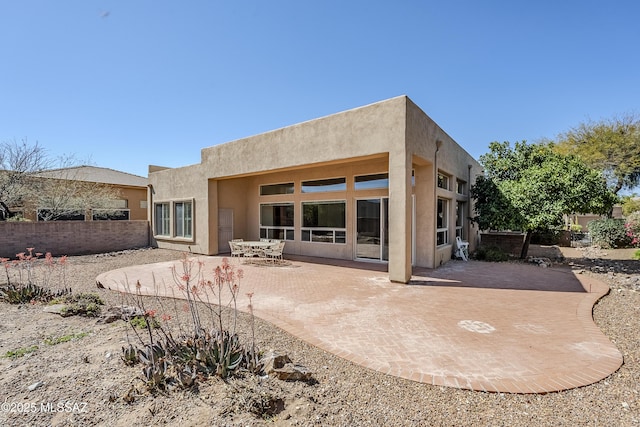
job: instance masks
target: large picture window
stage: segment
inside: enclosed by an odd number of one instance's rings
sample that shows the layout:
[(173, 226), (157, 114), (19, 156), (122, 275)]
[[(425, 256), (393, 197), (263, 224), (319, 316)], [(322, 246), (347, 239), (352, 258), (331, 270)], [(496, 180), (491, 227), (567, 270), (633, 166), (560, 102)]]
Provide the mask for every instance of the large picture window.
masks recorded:
[(188, 238), (192, 238), (193, 213), (192, 202), (174, 202), (174, 217), (175, 233), (175, 237)]
[(154, 231), (155, 235), (160, 236), (170, 236), (170, 216), (169, 203), (156, 203), (155, 206), (155, 227)]
[(448, 220), (449, 204), (449, 200), (440, 198), (437, 198), (437, 246), (448, 244), (449, 243), (448, 228)]
[(260, 204), (260, 237), (264, 238), (284, 240), (294, 240), (294, 203), (275, 203), (273, 204)]
[(302, 211), (303, 219), (301, 241), (328, 243), (346, 243), (346, 201), (324, 201), (322, 202), (302, 202)]

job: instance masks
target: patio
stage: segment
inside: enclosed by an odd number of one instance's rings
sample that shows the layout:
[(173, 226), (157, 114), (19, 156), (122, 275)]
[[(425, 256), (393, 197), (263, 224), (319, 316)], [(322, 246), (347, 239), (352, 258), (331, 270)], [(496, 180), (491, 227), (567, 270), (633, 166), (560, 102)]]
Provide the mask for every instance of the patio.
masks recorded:
[[(436, 270), (416, 269), (409, 285), (389, 282), (384, 265), (288, 256), (288, 264), (279, 266), (243, 265), (241, 259), (228, 259), (244, 272), (238, 306), (243, 310), (248, 304), (246, 294), (252, 291), (255, 314), (294, 335), (329, 352), (371, 369), (415, 381), (436, 385), (495, 392), (538, 393), (557, 391), (595, 383), (616, 371), (622, 363), (622, 355), (592, 321), (591, 310), (596, 301), (609, 290), (605, 285), (586, 276), (576, 275), (567, 268), (541, 268), (529, 265), (453, 261)], [(158, 263), (115, 270), (98, 276), (97, 281), (110, 290), (125, 290), (124, 281), (140, 282), (142, 293), (176, 295), (169, 267), (175, 263)], [(222, 262), (222, 257), (202, 257), (206, 270), (211, 271)]]

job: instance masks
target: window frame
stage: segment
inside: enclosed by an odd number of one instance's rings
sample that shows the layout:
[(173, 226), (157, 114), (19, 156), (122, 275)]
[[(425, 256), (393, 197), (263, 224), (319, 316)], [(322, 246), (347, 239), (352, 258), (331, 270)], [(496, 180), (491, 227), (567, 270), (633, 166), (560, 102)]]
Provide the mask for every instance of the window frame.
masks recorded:
[(436, 183), (438, 188), (449, 191), (450, 189), (451, 176), (439, 170), (437, 173), (437, 183)]
[(455, 226), (456, 230), (455, 231), (456, 237), (459, 237), (464, 240), (465, 236), (464, 235), (464, 216), (466, 209), (466, 201), (456, 200), (456, 217)]
[[(295, 193), (295, 182), (283, 182), (285, 183), (263, 184), (259, 184), (259, 196), (265, 196), (286, 195)], [(278, 188), (283, 188), (286, 190), (283, 192), (276, 191), (274, 192), (266, 192), (263, 190), (270, 189), (276, 189)]]
[(456, 193), (462, 195), (466, 195), (467, 183), (468, 182), (458, 179), (456, 181)]
[[(177, 200), (172, 202), (172, 207), (171, 212), (173, 216), (172, 227), (173, 234), (172, 237), (180, 239), (185, 239), (189, 240), (193, 239), (194, 207), (193, 200)], [(178, 206), (182, 205), (182, 218), (179, 218), (178, 211)], [(187, 212), (186, 206), (189, 206), (188, 212), (189, 214), (187, 219), (186, 210)], [(179, 225), (181, 229), (179, 233)]]
[[(259, 232), (260, 238), (265, 238), (291, 241), (295, 239), (295, 203), (287, 201), (279, 202), (259, 203), (259, 216), (258, 220), (259, 224)], [(282, 224), (266, 225), (263, 224), (263, 206), (274, 206), (291, 207), (293, 211), (291, 218), (292, 225), (280, 225)], [(281, 234), (275, 234), (277, 233), (283, 233)]]
[[(171, 238), (171, 202), (167, 201), (163, 201), (159, 202), (154, 202), (153, 221), (154, 219), (153, 229), (154, 237), (167, 238)], [(162, 214), (167, 214), (161, 216), (159, 220), (158, 208), (162, 208)]]
[[(381, 172), (383, 173), (364, 174), (358, 175), (354, 175), (354, 190), (357, 191), (389, 189), (389, 172)], [(364, 183), (374, 183), (377, 182), (385, 182), (385, 184), (380, 186), (373, 184), (375, 186), (367, 186), (363, 188), (358, 188), (360, 183), (360, 187)], [(365, 178), (370, 176), (372, 179), (358, 182), (358, 178)], [(386, 177), (387, 178), (373, 178), (376, 177)]]
[[(313, 194), (327, 192), (336, 192), (347, 191), (347, 181), (346, 177), (343, 176), (339, 177), (329, 178), (306, 180), (300, 182), (300, 190), (302, 194)], [(317, 185), (318, 189), (314, 189), (310, 191), (309, 188), (314, 188), (314, 185), (309, 186), (310, 183), (318, 183)], [(341, 181), (331, 184), (321, 185), (319, 183), (326, 182), (330, 182), (333, 181)], [(339, 188), (331, 188), (334, 186), (339, 186)], [(305, 191), (305, 186), (307, 187)]]
[[(450, 199), (439, 197), (437, 198), (436, 215), (436, 246), (441, 247), (450, 244), (449, 237), (449, 209)], [(443, 207), (441, 212), (441, 206)], [(440, 218), (441, 220), (439, 224)]]
[[(92, 209), (91, 212), (92, 217), (92, 221), (118, 220), (123, 220), (127, 221), (130, 220), (130, 209)], [(107, 211), (106, 217), (99, 217), (100, 211)], [(123, 213), (122, 217), (118, 217), (116, 213)], [(112, 215), (116, 215), (113, 218)]]
[[(161, 200), (153, 202), (153, 238), (160, 240), (171, 240), (183, 242), (195, 242), (195, 223), (196, 207), (194, 198), (182, 198), (173, 200)], [(190, 215), (188, 219), (182, 218), (182, 231), (179, 233), (177, 221), (179, 220), (176, 210), (177, 206), (190, 204)], [(158, 213), (158, 209), (163, 206), (163, 215), (159, 221)], [(190, 235), (185, 235), (185, 226), (190, 230)]]
[[(301, 241), (309, 243), (332, 244), (347, 244), (347, 201), (343, 199), (338, 200), (312, 200), (302, 201), (300, 210), (301, 212)], [(305, 226), (305, 205), (341, 205), (343, 213), (342, 221), (345, 227), (334, 227), (318, 225)]]

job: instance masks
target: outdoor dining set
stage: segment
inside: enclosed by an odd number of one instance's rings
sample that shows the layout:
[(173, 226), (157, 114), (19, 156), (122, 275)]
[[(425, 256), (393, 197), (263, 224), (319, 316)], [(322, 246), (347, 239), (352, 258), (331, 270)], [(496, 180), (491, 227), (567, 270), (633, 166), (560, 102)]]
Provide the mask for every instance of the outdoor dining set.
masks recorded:
[(243, 257), (248, 263), (256, 261), (278, 264), (283, 262), (283, 253), (285, 242), (280, 240), (268, 239), (261, 239), (258, 241), (245, 241), (242, 239), (234, 239), (229, 242), (232, 257)]

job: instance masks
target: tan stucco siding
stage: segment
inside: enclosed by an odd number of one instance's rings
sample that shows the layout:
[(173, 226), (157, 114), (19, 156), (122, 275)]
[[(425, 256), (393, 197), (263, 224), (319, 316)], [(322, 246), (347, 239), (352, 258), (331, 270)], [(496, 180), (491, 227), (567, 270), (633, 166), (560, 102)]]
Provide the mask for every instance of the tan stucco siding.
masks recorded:
[(394, 99), (288, 127), (232, 142), (208, 148), (202, 150), (202, 164), (207, 166), (211, 178), (233, 176), (303, 166), (316, 163), (340, 161), (351, 158), (387, 153), (390, 146), (404, 147), (404, 133), (405, 129), (404, 112), (405, 97), (394, 98)]
[[(475, 180), (475, 176), (481, 173), (481, 165), (420, 109), (420, 108), (407, 98), (407, 148), (414, 156), (414, 167), (417, 167), (420, 182), (424, 182), (425, 186), (416, 187), (416, 224), (416, 241), (425, 243), (417, 243), (416, 252), (416, 265), (434, 268), (448, 261), (455, 249), (455, 239), (456, 201), (466, 202), (467, 217), (471, 215), (472, 205), (468, 190)], [(436, 246), (436, 202), (438, 197), (449, 200), (448, 222), (449, 236), (449, 244)], [(464, 219), (465, 239), (469, 241), (473, 250), (477, 241), (477, 231), (468, 219)], [(450, 177), (449, 190), (437, 187), (437, 175), (439, 171)], [(465, 182), (465, 194), (457, 194), (456, 189), (457, 180)]]
[[(195, 205), (195, 230), (192, 242), (169, 238), (158, 239), (158, 245), (175, 249), (187, 247), (195, 252), (210, 254), (228, 251), (227, 233), (218, 235), (218, 213), (221, 208), (227, 214), (233, 210), (233, 237), (254, 240), (260, 237), (260, 203), (291, 203), (294, 208), (294, 239), (286, 242), (285, 253), (354, 260), (356, 256), (356, 204), (358, 199), (389, 197), (389, 276), (393, 281), (407, 282), (411, 275), (412, 251), (415, 247), (415, 266), (435, 267), (449, 260), (454, 249), (455, 235), (456, 201), (465, 202), (470, 213), (472, 207), (467, 191), (481, 170), (480, 165), (444, 131), (407, 97), (401, 96), (389, 100), (239, 140), (203, 149), (202, 163), (184, 168), (150, 171), (150, 182), (155, 189), (154, 202), (193, 198)], [(345, 201), (346, 243), (302, 242), (302, 203), (312, 201)], [(302, 193), (302, 181), (345, 177), (347, 189), (318, 193)], [(355, 175), (389, 173), (389, 188), (355, 191), (354, 184)], [(437, 197), (448, 200), (448, 243), (438, 246), (436, 236)], [(260, 195), (260, 185), (294, 183), (294, 194)], [(474, 248), (477, 233), (465, 219), (465, 236)], [(449, 189), (437, 188), (437, 175), (439, 171), (450, 177)], [(466, 182), (464, 194), (457, 194), (456, 181)], [(415, 174), (412, 186), (412, 169)]]
[[(149, 179), (151, 190), (149, 213), (152, 225), (153, 242), (157, 243), (162, 242), (162, 247), (171, 249), (206, 254), (211, 254), (209, 244), (209, 201), (207, 180), (200, 165), (194, 165), (188, 167), (164, 170), (150, 174)], [(155, 214), (154, 205), (158, 203), (167, 203), (171, 204), (180, 201), (193, 201), (193, 238), (180, 238), (160, 236), (155, 235), (153, 218)], [(170, 216), (174, 214), (171, 208)], [(171, 226), (175, 224), (172, 219)]]
[[(344, 259), (354, 259), (355, 211), (355, 200), (359, 198), (374, 198), (385, 197), (389, 193), (387, 189), (378, 189), (354, 191), (354, 177), (360, 175), (386, 173), (388, 169), (388, 158), (379, 156), (365, 159), (351, 159), (350, 163), (322, 165), (310, 165), (306, 168), (217, 181), (219, 208), (234, 209), (234, 238), (242, 238), (246, 240), (259, 240), (260, 216), (260, 203), (293, 203), (295, 212), (294, 219), (295, 240), (286, 242), (285, 253)], [(311, 242), (301, 242), (300, 237), (302, 203), (309, 201), (345, 201), (346, 215), (346, 244), (331, 244)], [(326, 178), (345, 178), (347, 185), (346, 191), (336, 191), (316, 193), (302, 193), (302, 182)], [(293, 194), (284, 194), (260, 196), (260, 185), (294, 183), (295, 190)], [(219, 249), (223, 252), (229, 249), (225, 246)]]

